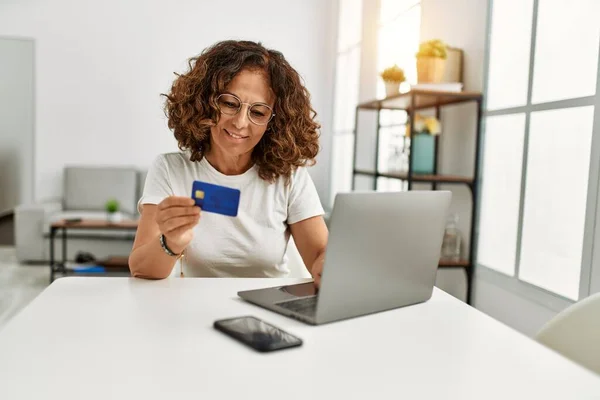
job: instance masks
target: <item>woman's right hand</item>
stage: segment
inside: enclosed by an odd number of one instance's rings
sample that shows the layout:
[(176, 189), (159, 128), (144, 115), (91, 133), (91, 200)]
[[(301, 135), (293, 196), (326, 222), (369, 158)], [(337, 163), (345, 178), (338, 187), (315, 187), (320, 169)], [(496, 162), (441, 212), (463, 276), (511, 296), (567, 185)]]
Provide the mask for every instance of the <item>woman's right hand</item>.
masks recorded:
[(164, 235), (167, 246), (172, 251), (179, 254), (187, 247), (193, 238), (193, 229), (200, 219), (201, 211), (192, 198), (186, 197), (171, 196), (166, 198), (157, 205), (156, 222), (158, 224), (160, 232)]

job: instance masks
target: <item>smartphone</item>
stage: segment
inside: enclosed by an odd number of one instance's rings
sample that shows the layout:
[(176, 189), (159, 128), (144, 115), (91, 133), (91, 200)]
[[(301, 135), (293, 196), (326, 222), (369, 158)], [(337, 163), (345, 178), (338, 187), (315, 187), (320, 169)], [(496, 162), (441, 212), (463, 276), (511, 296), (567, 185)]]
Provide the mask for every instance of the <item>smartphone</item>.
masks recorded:
[(303, 344), (301, 339), (255, 317), (251, 316), (243, 316), (234, 318), (218, 320), (214, 322), (214, 328), (249, 346), (258, 351), (266, 352), (299, 346)]

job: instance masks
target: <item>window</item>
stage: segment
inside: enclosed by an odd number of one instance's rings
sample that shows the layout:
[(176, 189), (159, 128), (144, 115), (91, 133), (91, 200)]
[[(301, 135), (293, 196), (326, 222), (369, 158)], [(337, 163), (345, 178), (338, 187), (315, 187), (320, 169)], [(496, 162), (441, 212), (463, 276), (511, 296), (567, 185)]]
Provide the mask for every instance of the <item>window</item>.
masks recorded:
[[(404, 70), (407, 82), (412, 83), (417, 83), (416, 61), (415, 56), (419, 47), (421, 10), (420, 1), (410, 0), (380, 0), (378, 43), (378, 62), (377, 67), (378, 71), (382, 71), (387, 67), (397, 64)], [(385, 89), (382, 81), (378, 79), (377, 98), (384, 97)]]
[(339, 0), (338, 36), (335, 81), (334, 104), (334, 113), (332, 165), (332, 191), (331, 202), (333, 202), (336, 193), (350, 190), (352, 175), (352, 161), (354, 138), (353, 134), (355, 114), (355, 109), (358, 103), (361, 53), (362, 19), (362, 0)]
[[(404, 70), (407, 84), (417, 82), (416, 60), (415, 55), (419, 49), (421, 9), (420, 1), (410, 0), (380, 0), (378, 39), (378, 56), (377, 71), (379, 72), (395, 64)], [(407, 113), (403, 111), (382, 110), (380, 114), (380, 123), (383, 128), (380, 131), (379, 151), (380, 155), (378, 169), (382, 171), (390, 170), (398, 163), (406, 143), (404, 139), (407, 119)], [(377, 184), (377, 191), (393, 191), (404, 190), (408, 189), (408, 183), (400, 180), (383, 178), (379, 177)], [(385, 89), (382, 80), (377, 79), (377, 98), (385, 98)]]
[(482, 185), (480, 216), (480, 230), (478, 252), (478, 262), (509, 275), (513, 275), (516, 261), (518, 221), (521, 184), (523, 149), (525, 126), (525, 113), (488, 117), (486, 123), (486, 136), (483, 161), (484, 178), (486, 182), (494, 182)]
[(582, 0), (575, 3), (568, 0), (492, 0), (487, 76), (486, 106), (478, 248), (478, 264), (490, 268), (533, 286), (572, 300), (588, 293), (590, 275), (581, 272), (590, 270), (593, 240), (586, 240), (586, 234), (593, 234), (593, 228), (598, 197), (595, 186), (591, 192), (587, 182), (598, 182), (599, 171), (591, 156), (595, 138), (600, 141), (600, 128), (594, 129), (594, 116), (600, 104), (600, 94), (596, 93), (600, 39), (600, 3), (596, 0)]
[(533, 5), (533, 0), (507, 0), (505, 1), (495, 1), (493, 5), (493, 16), (491, 24), (489, 66), (486, 102), (488, 109), (494, 109), (524, 106), (527, 102), (527, 93), (529, 73), (530, 52), (531, 36)]
[(570, 298), (574, 299), (578, 298), (583, 247), (585, 216), (594, 106), (587, 106), (532, 112), (530, 118), (528, 163), (525, 189), (519, 277), (523, 280)]
[(539, 0), (535, 52), (535, 59), (533, 79), (532, 103), (540, 103), (572, 98), (596, 95), (596, 83), (599, 46), (598, 45), (600, 6), (599, 0), (580, 0), (573, 2), (566, 0)]
[[(360, 65), (367, 65), (377, 73), (396, 63), (405, 70), (408, 82), (416, 83), (416, 64), (414, 56), (418, 49), (420, 32), (420, 0), (382, 0), (378, 2), (379, 9), (373, 12), (374, 2), (370, 0), (339, 0), (338, 46), (336, 68), (336, 79), (334, 103), (334, 124), (332, 162), (332, 203), (336, 193), (351, 190), (352, 183), (354, 142), (354, 128), (356, 107), (360, 98), (361, 78)], [(404, 112), (396, 112), (382, 111), (380, 122), (383, 126), (389, 126), (388, 133), (380, 136), (380, 149), (394, 149), (392, 141), (397, 140), (404, 131), (406, 116)], [(364, 38), (370, 32), (363, 32), (362, 23), (365, 18), (370, 25), (377, 26), (376, 38), (377, 57), (371, 57), (363, 49)], [(373, 84), (363, 84), (363, 97), (384, 97), (384, 86), (380, 79), (374, 80), (364, 79)], [(379, 178), (378, 189), (383, 190), (399, 190), (404, 182), (397, 180)], [(366, 187), (371, 187), (367, 177), (357, 177), (357, 187), (362, 187), (360, 183), (361, 179), (365, 180)], [(385, 169), (388, 158), (381, 153), (380, 168)]]

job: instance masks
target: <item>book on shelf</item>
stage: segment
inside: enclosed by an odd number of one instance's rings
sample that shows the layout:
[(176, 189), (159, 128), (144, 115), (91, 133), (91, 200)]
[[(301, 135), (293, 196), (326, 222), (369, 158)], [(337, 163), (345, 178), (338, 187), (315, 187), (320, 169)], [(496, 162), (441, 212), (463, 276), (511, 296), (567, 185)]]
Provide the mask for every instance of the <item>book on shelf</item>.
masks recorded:
[(448, 82), (444, 83), (423, 83), (410, 85), (412, 90), (428, 90), (432, 91), (453, 92), (461, 92), (463, 88), (463, 83), (457, 82)]

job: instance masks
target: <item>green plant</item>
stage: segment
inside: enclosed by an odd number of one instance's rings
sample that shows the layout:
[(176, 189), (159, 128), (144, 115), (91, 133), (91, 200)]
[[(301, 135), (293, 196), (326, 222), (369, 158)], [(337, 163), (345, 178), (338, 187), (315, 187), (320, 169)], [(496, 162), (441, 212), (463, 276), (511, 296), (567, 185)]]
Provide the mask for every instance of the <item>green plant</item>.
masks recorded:
[(400, 83), (405, 81), (406, 79), (404, 71), (395, 64), (393, 66), (385, 69), (380, 75), (384, 81), (389, 82), (393, 82)]
[(425, 57), (431, 57), (445, 59), (447, 58), (447, 45), (442, 41), (438, 39), (427, 41), (420, 44), (419, 50), (416, 54), (416, 58)]
[(105, 204), (105, 208), (108, 213), (113, 213), (119, 211), (120, 204), (119, 203), (116, 199), (109, 199)]

